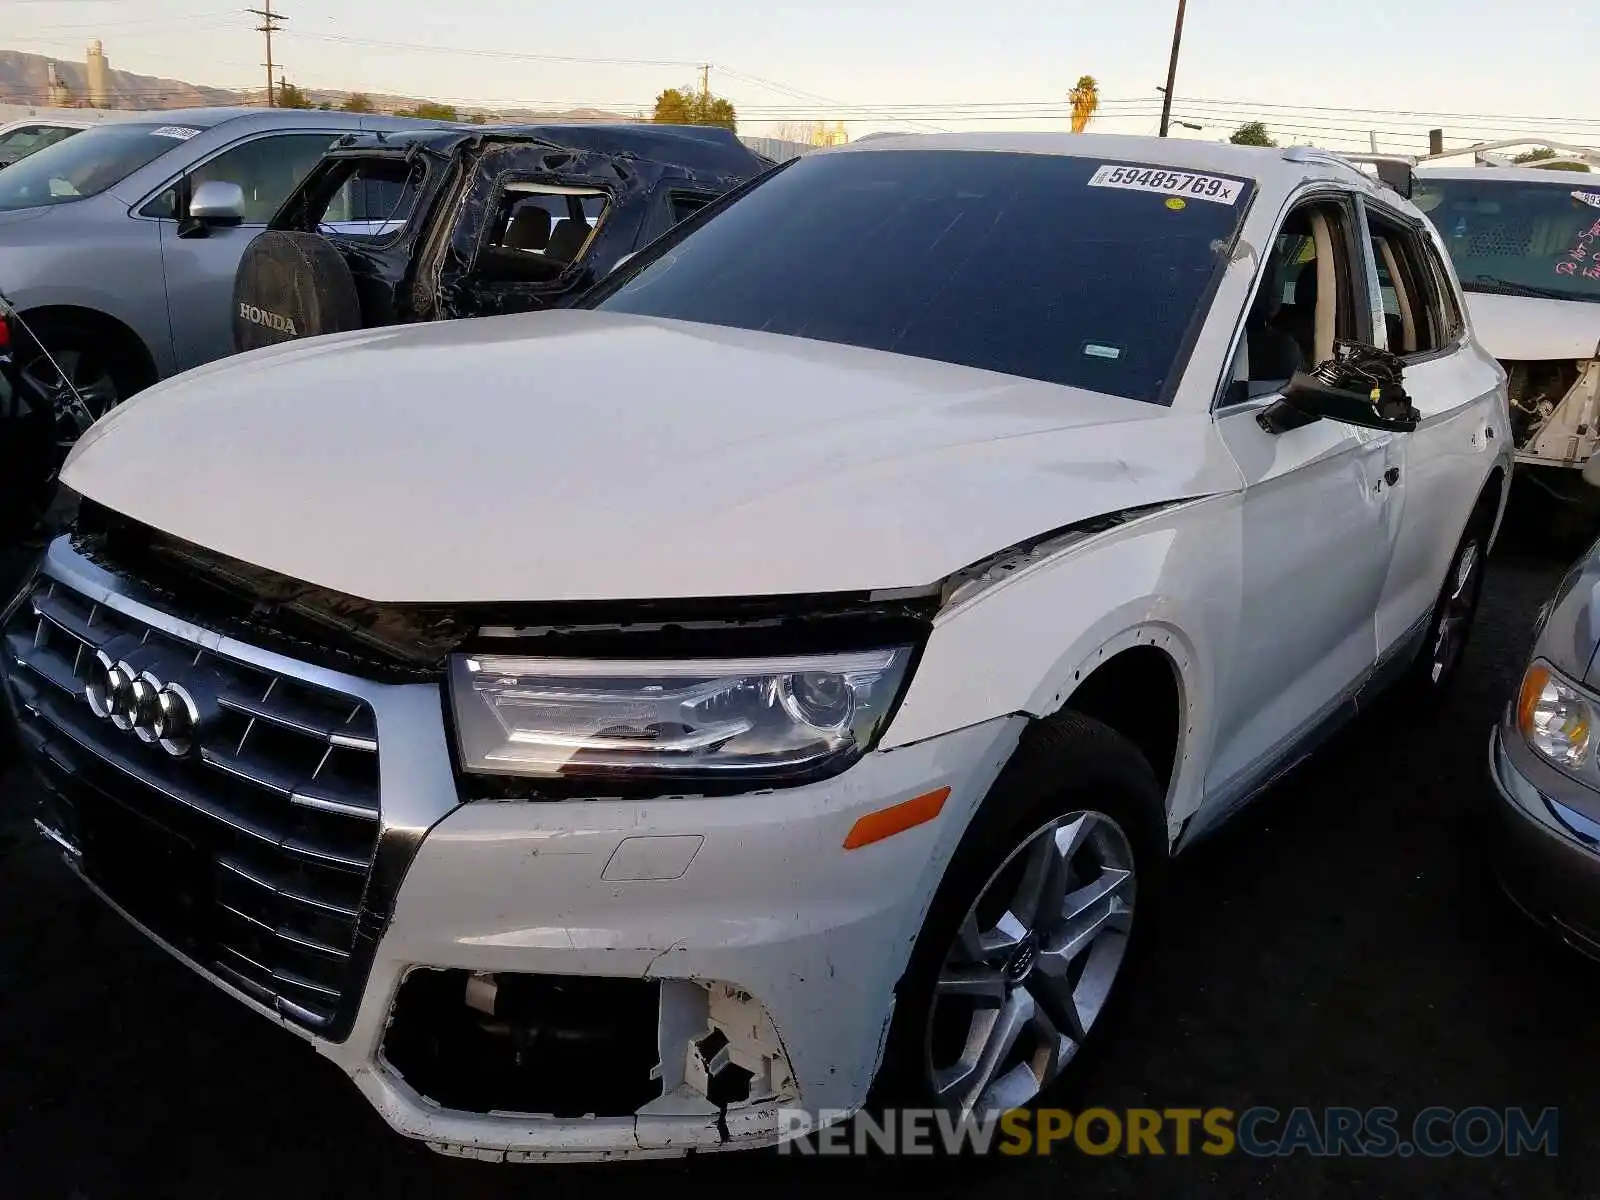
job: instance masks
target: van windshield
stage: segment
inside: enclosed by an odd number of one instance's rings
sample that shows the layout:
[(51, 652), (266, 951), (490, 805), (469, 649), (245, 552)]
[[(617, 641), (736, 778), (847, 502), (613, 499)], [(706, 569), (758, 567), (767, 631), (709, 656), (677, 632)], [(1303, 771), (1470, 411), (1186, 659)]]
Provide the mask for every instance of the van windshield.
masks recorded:
[(90, 129), (41, 150), (0, 171), (0, 212), (73, 202), (100, 194), (203, 131), (190, 125), (120, 122)]
[(806, 156), (779, 170), (676, 242), (641, 256), (642, 269), (625, 269), (585, 301), (598, 309), (784, 334), (922, 357), (1154, 403), (1167, 403), (1252, 194), (1251, 181), (1085, 157), (959, 150), (862, 150)]
[(1600, 302), (1600, 177), (1582, 173), (1551, 171), (1550, 183), (1496, 179), (1493, 168), (1484, 168), (1480, 179), (1430, 179), (1419, 173), (1412, 199), (1438, 229), (1465, 291)]

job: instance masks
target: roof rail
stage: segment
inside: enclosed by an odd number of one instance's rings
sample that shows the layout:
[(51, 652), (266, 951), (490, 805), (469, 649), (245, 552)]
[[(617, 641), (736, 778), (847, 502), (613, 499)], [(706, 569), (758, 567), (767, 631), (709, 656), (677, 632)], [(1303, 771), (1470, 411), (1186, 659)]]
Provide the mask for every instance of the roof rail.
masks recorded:
[[(1284, 151), (1283, 158), (1288, 161), (1343, 166), (1367, 176), (1375, 175), (1382, 183), (1409, 200), (1414, 190), (1414, 168), (1418, 160), (1408, 155), (1363, 154), (1329, 151), (1314, 147), (1292, 147)], [(1362, 169), (1363, 164), (1371, 165), (1375, 170), (1369, 172)]]
[[(1492, 167), (1536, 166), (1545, 167), (1563, 165), (1582, 166), (1594, 171), (1600, 171), (1600, 149), (1536, 137), (1523, 137), (1476, 144), (1450, 151), (1424, 156), (1419, 161), (1427, 162), (1472, 153), (1477, 165)], [(1530, 150), (1549, 150), (1551, 155), (1532, 162), (1518, 163), (1513, 157), (1497, 152), (1509, 149)]]

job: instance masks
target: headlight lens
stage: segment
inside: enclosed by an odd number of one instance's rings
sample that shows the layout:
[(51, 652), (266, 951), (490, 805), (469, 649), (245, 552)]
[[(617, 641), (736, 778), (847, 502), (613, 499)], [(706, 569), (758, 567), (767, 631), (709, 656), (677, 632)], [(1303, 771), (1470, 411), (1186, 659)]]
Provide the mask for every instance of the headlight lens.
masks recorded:
[(1585, 695), (1545, 664), (1537, 661), (1526, 671), (1519, 695), (1517, 710), (1518, 727), (1532, 748), (1554, 764), (1567, 769), (1581, 768), (1589, 761), (1595, 726), (1594, 710)]
[(450, 681), (462, 766), (469, 773), (549, 778), (619, 775), (632, 778), (747, 777), (782, 779), (809, 778), (843, 769), (871, 747), (897, 700), (911, 656), (910, 646), (860, 652), (762, 659), (608, 661), (465, 654), (452, 657)]

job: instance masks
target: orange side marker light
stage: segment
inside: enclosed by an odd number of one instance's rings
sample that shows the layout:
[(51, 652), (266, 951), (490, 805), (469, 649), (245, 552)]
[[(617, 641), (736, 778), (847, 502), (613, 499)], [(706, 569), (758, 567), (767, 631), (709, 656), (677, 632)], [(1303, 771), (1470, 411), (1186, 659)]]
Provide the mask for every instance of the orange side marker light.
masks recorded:
[(933, 820), (939, 815), (951, 790), (948, 786), (863, 816), (855, 823), (843, 843), (845, 850), (852, 850), (878, 842)]

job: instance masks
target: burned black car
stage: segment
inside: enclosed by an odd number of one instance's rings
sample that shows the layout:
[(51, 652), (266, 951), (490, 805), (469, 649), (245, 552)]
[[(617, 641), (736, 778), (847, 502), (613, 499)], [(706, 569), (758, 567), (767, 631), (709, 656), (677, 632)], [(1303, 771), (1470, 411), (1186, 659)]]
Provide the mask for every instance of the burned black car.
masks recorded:
[(501, 127), (349, 135), (335, 144), (246, 251), (235, 278), (234, 348), (247, 350), (302, 337), (399, 323), (533, 311), (564, 306), (622, 260), (686, 218), (776, 164), (750, 150), (730, 131), (699, 127), (595, 124)]

